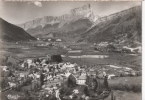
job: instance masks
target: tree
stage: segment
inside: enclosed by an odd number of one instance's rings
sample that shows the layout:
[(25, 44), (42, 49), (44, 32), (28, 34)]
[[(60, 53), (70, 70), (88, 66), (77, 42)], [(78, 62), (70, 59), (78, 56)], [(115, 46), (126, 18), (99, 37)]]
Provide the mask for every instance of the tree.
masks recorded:
[(51, 57), (51, 61), (54, 62), (55, 62), (59, 63), (63, 61), (61, 55), (52, 55)]
[(69, 74), (68, 81), (68, 87), (75, 87), (76, 85), (76, 78), (71, 74), (70, 76)]
[(108, 86), (108, 76), (105, 76), (104, 79), (104, 83), (105, 89), (106, 89), (110, 88)]
[(40, 76), (40, 82), (41, 86), (44, 85), (44, 79), (45, 77), (43, 73), (41, 73)]

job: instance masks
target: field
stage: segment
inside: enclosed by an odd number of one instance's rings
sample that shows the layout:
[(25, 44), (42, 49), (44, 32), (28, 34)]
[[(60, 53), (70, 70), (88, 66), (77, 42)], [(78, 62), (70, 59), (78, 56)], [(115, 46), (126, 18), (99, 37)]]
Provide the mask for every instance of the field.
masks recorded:
[(5, 44), (5, 45), (1, 50), (2, 53), (3, 51), (2, 55), (11, 56), (12, 56), (16, 57), (20, 59), (29, 58), (39, 57), (43, 57), (47, 55), (60, 54), (62, 54), (66, 51), (61, 49), (63, 48), (58, 47), (48, 46), (34, 46), (39, 44), (43, 44), (46, 42), (34, 42), (32, 43), (23, 43), (19, 44), (11, 43), (11, 44), (9, 43)]
[[(143, 94), (140, 93), (128, 92), (116, 90), (114, 91), (113, 92), (113, 93), (116, 99), (114, 100), (142, 100), (142, 96), (141, 95)], [(103, 100), (111, 100), (111, 95), (107, 98)]]
[(141, 77), (120, 77), (115, 79), (109, 80), (109, 85), (111, 89), (116, 90), (128, 91), (135, 92), (141, 92), (142, 84), (141, 85), (142, 81)]
[[(66, 62), (67, 61), (74, 63), (76, 63), (80, 65), (85, 65), (89, 66), (101, 64), (119, 65), (129, 67), (135, 70), (139, 71), (142, 69), (141, 66), (141, 54), (136, 54), (118, 53), (111, 53), (95, 51), (91, 45), (89, 44), (80, 44), (72, 45), (64, 43), (58, 43), (57, 46), (37, 46), (35, 45), (42, 44), (47, 44), (47, 42), (41, 42), (43, 41), (38, 42), (38, 41), (35, 42), (31, 41), (33, 42), (19, 43), (20, 44), (12, 43), (5, 43), (3, 47), (0, 52), (0, 55), (12, 56), (17, 58), (20, 59), (31, 58), (42, 57), (46, 57), (46, 55), (51, 55), (49, 56), (56, 54), (60, 54), (66, 56), (62, 59)], [(109, 57), (107, 58), (71, 58), (67, 56), (80, 56), (82, 55), (104, 55)], [(75, 53), (70, 53), (68, 52), (69, 50), (63, 48), (63, 45), (66, 45), (73, 50), (80, 50), (83, 52)]]
[[(48, 42), (39, 42), (35, 41), (37, 42), (23, 43), (18, 44), (14, 43), (9, 43), (5, 44), (5, 46), (1, 49), (0, 54), (3, 55), (13, 56), (18, 58), (19, 59), (31, 58), (42, 57), (46, 57), (46, 55), (50, 55), (57, 54), (65, 55), (66, 56), (62, 59), (65, 61), (68, 61), (74, 63), (74, 62), (80, 65), (84, 65), (84, 64), (89, 66), (93, 65), (104, 64), (118, 65), (130, 67), (136, 70), (140, 71), (141, 69), (141, 55), (139, 54), (133, 55), (135, 54), (119, 53), (107, 53), (96, 51), (92, 48), (90, 44), (78, 44), (74, 46), (70, 46), (73, 50), (78, 49), (83, 51), (79, 53), (71, 53), (67, 52), (70, 51), (65, 49), (59, 44), (56, 45), (58, 46), (34, 46), (40, 44), (45, 44)], [(109, 57), (107, 58), (101, 58), (103, 59), (97, 58), (71, 58), (67, 56), (78, 56), (80, 55), (106, 55)], [(63, 43), (63, 45), (69, 45), (71, 44), (67, 44)]]
[[(141, 70), (141, 56), (135, 56), (123, 54), (124, 55), (116, 54), (108, 54), (109, 57), (107, 58), (102, 59), (96, 58), (71, 58), (67, 57), (63, 59), (66, 61), (69, 61), (73, 63), (74, 62), (75, 62), (81, 65), (88, 65), (88, 66), (100, 64), (105, 64), (120, 65), (130, 67), (134, 69), (135, 70)], [(75, 53), (74, 55), (76, 55)]]

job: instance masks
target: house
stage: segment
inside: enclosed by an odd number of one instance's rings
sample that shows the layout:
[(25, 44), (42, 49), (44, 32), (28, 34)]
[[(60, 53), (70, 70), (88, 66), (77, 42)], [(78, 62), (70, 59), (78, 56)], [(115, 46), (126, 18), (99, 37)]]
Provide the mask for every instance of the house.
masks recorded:
[(40, 39), (41, 38), (37, 38), (38, 42)]
[(56, 39), (57, 42), (61, 42), (63, 40), (60, 39)]
[(86, 75), (83, 75), (79, 76), (77, 80), (77, 84), (81, 85), (85, 85), (86, 83), (86, 77), (87, 79)]
[(48, 41), (51, 41), (53, 39), (49, 38)]
[(65, 69), (66, 68), (75, 68), (76, 64), (72, 64), (68, 62), (69, 63), (66, 63), (61, 67)]

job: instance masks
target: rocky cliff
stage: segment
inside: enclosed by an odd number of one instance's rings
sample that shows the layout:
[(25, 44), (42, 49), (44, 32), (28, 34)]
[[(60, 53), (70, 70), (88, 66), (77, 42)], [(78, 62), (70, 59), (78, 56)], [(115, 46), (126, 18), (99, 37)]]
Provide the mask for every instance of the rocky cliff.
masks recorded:
[(115, 19), (119, 17), (122, 17), (129, 14), (134, 13), (142, 11), (141, 10), (140, 6), (135, 6), (137, 7), (133, 7), (119, 12), (111, 14), (111, 15), (106, 16), (98, 18), (95, 22), (93, 26), (94, 26), (102, 22), (105, 22), (106, 21)]
[[(88, 18), (91, 22), (92, 20), (92, 22), (96, 20), (96, 18), (93, 13), (91, 8), (90, 4), (86, 4), (88, 5), (84, 5), (84, 6), (73, 9), (67, 14), (65, 14), (61, 16), (46, 16), (42, 18), (38, 18), (33, 20), (20, 25), (19, 26), (26, 30), (33, 28), (35, 28), (39, 26), (44, 27), (46, 27), (44, 26), (48, 24), (52, 25), (57, 23), (61, 23), (67, 22), (67, 23), (73, 20), (77, 20), (81, 18)], [(63, 25), (61, 24), (60, 24), (59, 28), (60, 27)]]
[(25, 23), (21, 25), (20, 26), (24, 29), (30, 34), (35, 37), (44, 38), (49, 38), (49, 34), (53, 34), (54, 38), (60, 38), (67, 41), (67, 40), (71, 41), (76, 41), (76, 37), (78, 40), (79, 35), (83, 32), (84, 32), (90, 27), (91, 27), (98, 17), (94, 17), (96, 16), (94, 15), (91, 7), (90, 4), (88, 4), (81, 7), (75, 8), (69, 11), (70, 12), (61, 16), (46, 16), (42, 18), (38, 18), (31, 21)]

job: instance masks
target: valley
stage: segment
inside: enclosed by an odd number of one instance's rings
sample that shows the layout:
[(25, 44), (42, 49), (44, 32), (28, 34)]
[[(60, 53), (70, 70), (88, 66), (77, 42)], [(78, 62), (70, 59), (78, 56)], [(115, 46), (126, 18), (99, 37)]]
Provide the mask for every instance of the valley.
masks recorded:
[(1, 88), (1, 93), (3, 100), (65, 100), (141, 100), (142, 80), (142, 43), (141, 36), (142, 38), (141, 25), (141, 6), (135, 6), (106, 16), (100, 17), (94, 14), (93, 10), (90, 4), (87, 4), (80, 7), (75, 8), (71, 9), (68, 13), (58, 16), (45, 16), (41, 18), (36, 18), (30, 21), (20, 24), (16, 25), (12, 24), (1, 18), (0, 19), (0, 41), (0, 63), (1, 78), (0, 82)]

